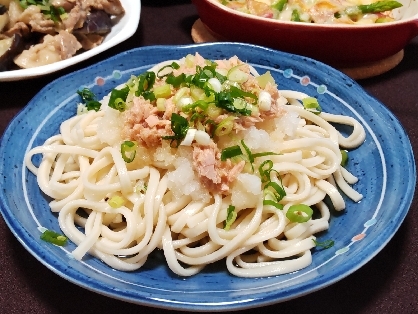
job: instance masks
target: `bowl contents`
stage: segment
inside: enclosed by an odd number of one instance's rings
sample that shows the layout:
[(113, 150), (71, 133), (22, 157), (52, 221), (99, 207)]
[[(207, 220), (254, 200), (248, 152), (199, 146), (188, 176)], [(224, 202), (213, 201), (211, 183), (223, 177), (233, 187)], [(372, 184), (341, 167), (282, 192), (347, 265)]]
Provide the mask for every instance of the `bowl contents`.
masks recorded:
[(275, 19), (285, 21), (317, 23), (365, 24), (380, 23), (394, 21), (395, 19), (391, 11), (402, 6), (400, 2), (393, 0), (345, 0), (341, 1), (333, 0), (316, 0), (312, 1), (290, 0), (218, 0), (223, 4), (229, 8), (242, 12), (262, 17)]
[[(289, 273), (310, 265), (312, 261), (311, 249), (331, 247), (334, 239), (319, 243), (314, 234), (329, 229), (330, 205), (323, 200), (328, 196), (335, 210), (342, 211), (345, 207), (344, 194), (357, 203), (363, 197), (351, 187), (358, 179), (344, 167), (350, 158), (348, 150), (358, 147), (365, 140), (365, 132), (361, 124), (351, 117), (323, 112), (317, 99), (298, 91), (280, 90), (269, 71), (260, 75), (254, 68), (235, 57), (214, 61), (206, 60), (197, 53), (178, 60), (161, 63), (112, 90), (101, 102), (89, 88), (81, 88), (77, 92), (80, 99), (75, 116), (61, 123), (59, 134), (50, 138), (41, 146), (33, 148), (25, 156), (26, 167), (36, 175), (40, 189), (51, 198), (50, 209), (57, 213), (61, 231), (78, 247), (70, 254), (79, 261), (88, 252), (115, 269), (126, 271), (139, 269), (154, 249), (162, 249), (169, 268), (180, 276), (192, 276), (214, 261), (225, 260), (229, 273), (243, 277), (261, 277)], [(349, 126), (353, 131), (346, 138), (335, 128), (335, 124)], [(42, 153), (42, 161), (36, 167), (32, 158)]]
[(124, 9), (118, 0), (0, 0), (0, 71), (11, 70), (21, 68), (31, 68), (49, 64), (70, 58), (80, 51), (89, 50), (101, 44), (107, 34), (111, 31), (113, 24), (113, 19), (124, 14)]

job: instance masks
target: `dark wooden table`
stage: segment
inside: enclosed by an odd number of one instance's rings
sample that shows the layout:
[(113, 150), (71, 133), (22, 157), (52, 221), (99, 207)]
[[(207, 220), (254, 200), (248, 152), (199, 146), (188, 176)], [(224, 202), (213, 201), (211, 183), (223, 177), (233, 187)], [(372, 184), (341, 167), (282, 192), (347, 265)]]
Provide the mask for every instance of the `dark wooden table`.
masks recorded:
[[(363, 267), (351, 275), (331, 286), (297, 299), (262, 308), (263, 313), (418, 313), (418, 201), (416, 195), (409, 213), (398, 231), (385, 248)], [(63, 279), (49, 270), (28, 253), (14, 237), (2, 219), (0, 220), (0, 313), (169, 313), (165, 310), (150, 308), (123, 302), (88, 291)], [(53, 80), (61, 76), (107, 58), (120, 52), (136, 47), (148, 45), (175, 44), (186, 44), (193, 43), (190, 33), (191, 27), (198, 17), (195, 8), (189, 1), (171, 0), (143, 0), (140, 24), (134, 36), (121, 44), (91, 59), (56, 73), (32, 80), (0, 83), (0, 134), (2, 134), (10, 121), (40, 89)], [(380, 76), (359, 82), (368, 92), (387, 106), (399, 119), (409, 135), (415, 154), (418, 154), (418, 38), (414, 38), (406, 48), (403, 60), (396, 68)], [(251, 313), (256, 310), (246, 310), (241, 313)]]

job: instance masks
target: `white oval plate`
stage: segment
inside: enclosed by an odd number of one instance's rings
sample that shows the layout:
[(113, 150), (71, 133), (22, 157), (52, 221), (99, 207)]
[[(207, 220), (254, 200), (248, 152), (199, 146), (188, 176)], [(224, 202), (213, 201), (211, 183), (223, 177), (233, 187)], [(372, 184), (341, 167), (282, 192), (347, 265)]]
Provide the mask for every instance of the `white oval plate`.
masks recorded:
[(83, 52), (72, 57), (55, 63), (34, 68), (6, 71), (0, 72), (0, 81), (12, 81), (28, 79), (44, 75), (55, 72), (88, 59), (124, 41), (133, 35), (137, 29), (139, 24), (141, 9), (141, 0), (120, 0), (121, 3), (125, 10), (125, 14), (116, 22), (111, 31), (106, 37), (102, 44), (90, 50)]

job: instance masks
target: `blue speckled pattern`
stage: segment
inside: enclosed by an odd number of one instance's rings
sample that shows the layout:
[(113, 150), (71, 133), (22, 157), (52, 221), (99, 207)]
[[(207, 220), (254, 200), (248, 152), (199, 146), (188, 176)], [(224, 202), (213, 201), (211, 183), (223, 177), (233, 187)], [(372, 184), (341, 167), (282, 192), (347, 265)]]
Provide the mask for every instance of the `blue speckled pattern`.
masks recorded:
[[(409, 209), (416, 184), (416, 171), (411, 145), (403, 128), (391, 112), (383, 105), (369, 95), (354, 81), (332, 68), (308, 58), (288, 54), (256, 46), (233, 43), (211, 43), (183, 46), (162, 46), (144, 47), (125, 52), (100, 63), (58, 79), (42, 89), (14, 119), (2, 137), (0, 151), (1, 191), (0, 195), (2, 215), (12, 232), (31, 254), (50, 269), (64, 278), (87, 289), (112, 297), (130, 302), (171, 309), (195, 311), (222, 311), (248, 308), (279, 302), (300, 296), (327, 286), (345, 277), (366, 263), (382, 249), (398, 229)], [(295, 273), (269, 278), (254, 279), (236, 278), (227, 273), (223, 261), (212, 265), (194, 277), (182, 278), (173, 275), (165, 263), (161, 252), (154, 252), (141, 270), (128, 273), (113, 270), (96, 258), (86, 256), (81, 263), (69, 258), (68, 254), (74, 247), (71, 243), (63, 248), (39, 240), (39, 226), (59, 231), (56, 215), (50, 212), (47, 198), (40, 192), (35, 178), (24, 166), (23, 160), (25, 152), (58, 132), (60, 123), (75, 114), (78, 100), (77, 90), (83, 86), (88, 86), (100, 97), (104, 96), (114, 87), (128, 80), (131, 74), (139, 74), (158, 62), (170, 59), (177, 59), (196, 51), (208, 59), (222, 59), (237, 55), (241, 60), (251, 63), (260, 72), (270, 71), (281, 89), (299, 90), (318, 98), (324, 111), (352, 116), (361, 121), (367, 132), (365, 143), (359, 148), (350, 153), (349, 170), (359, 177), (359, 182), (353, 187), (365, 196), (358, 205), (346, 199), (347, 209), (341, 214), (332, 214), (329, 231), (320, 235), (319, 240), (334, 239), (335, 246), (326, 250), (313, 250), (313, 264)]]

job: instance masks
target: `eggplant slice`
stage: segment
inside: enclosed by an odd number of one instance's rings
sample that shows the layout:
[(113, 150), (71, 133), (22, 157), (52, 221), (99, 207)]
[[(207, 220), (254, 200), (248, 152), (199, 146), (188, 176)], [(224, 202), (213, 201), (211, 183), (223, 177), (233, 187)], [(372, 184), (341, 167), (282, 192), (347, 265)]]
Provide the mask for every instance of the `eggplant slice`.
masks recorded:
[(13, 61), (14, 57), (21, 53), (24, 50), (25, 44), (20, 34), (16, 33), (11, 37), (0, 40), (0, 71), (4, 71), (9, 70), (12, 65), (13, 65)]
[(95, 34), (104, 35), (110, 32), (112, 28), (112, 24), (111, 17), (105, 12), (101, 10), (96, 10), (90, 12), (87, 16), (82, 28), (76, 29), (75, 28), (74, 33), (85, 34), (83, 35), (90, 34)]

